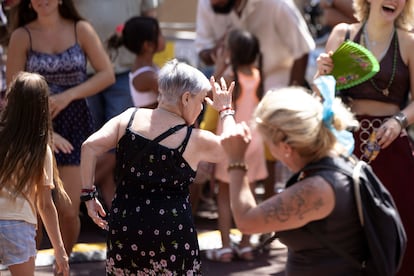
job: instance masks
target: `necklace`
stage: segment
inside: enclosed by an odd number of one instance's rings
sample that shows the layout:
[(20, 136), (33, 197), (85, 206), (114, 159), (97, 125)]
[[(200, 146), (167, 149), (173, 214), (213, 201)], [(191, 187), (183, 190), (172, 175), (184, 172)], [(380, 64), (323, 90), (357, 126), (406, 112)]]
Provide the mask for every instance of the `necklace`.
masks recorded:
[[(371, 83), (375, 90), (381, 93), (385, 96), (389, 96), (390, 91), (389, 90), (392, 84), (395, 77), (396, 71), (397, 52), (398, 46), (398, 40), (396, 35), (395, 34), (396, 31), (394, 27), (394, 31), (393, 31), (391, 36), (389, 46), (391, 43), (392, 37), (394, 37), (394, 47), (393, 58), (392, 73), (389, 81), (386, 87), (384, 88), (379, 88), (373, 79), (373, 78), (370, 79), (370, 83)], [(376, 42), (371, 42), (368, 35), (366, 29), (366, 24), (364, 24), (363, 31), (363, 35), (364, 39), (362, 39), (363, 45), (364, 46), (366, 45), (369, 50), (372, 47), (368, 47), (372, 44), (374, 47), (376, 44)], [(381, 55), (380, 58), (382, 59), (383, 55), (384, 57), (385, 55), (388, 50), (388, 46)]]

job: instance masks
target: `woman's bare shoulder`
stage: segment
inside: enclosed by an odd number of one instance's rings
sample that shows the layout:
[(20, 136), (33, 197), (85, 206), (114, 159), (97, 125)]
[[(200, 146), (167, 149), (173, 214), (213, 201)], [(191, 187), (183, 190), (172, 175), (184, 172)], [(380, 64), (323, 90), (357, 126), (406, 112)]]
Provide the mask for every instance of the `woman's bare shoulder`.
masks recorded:
[(361, 26), (361, 24), (359, 23), (350, 24), (346, 23), (340, 23), (335, 26), (332, 30), (326, 45), (326, 48), (327, 52), (336, 50), (347, 38), (348, 35), (350, 40), (351, 40), (355, 39), (354, 38)]
[(414, 33), (405, 30), (399, 29), (397, 29), (398, 41), (398, 42), (400, 46), (400, 50), (401, 56), (405, 64), (412, 64), (414, 61), (414, 53), (412, 50), (412, 45), (414, 45)]
[(13, 31), (11, 35), (10, 40), (14, 42), (25, 43), (29, 44), (30, 38), (29, 34), (27, 29), (23, 27), (19, 27)]
[(76, 31), (78, 35), (79, 40), (82, 42), (87, 43), (91, 41), (94, 42), (98, 39), (99, 41), (99, 38), (94, 28), (88, 21), (84, 20), (80, 20), (76, 22)]

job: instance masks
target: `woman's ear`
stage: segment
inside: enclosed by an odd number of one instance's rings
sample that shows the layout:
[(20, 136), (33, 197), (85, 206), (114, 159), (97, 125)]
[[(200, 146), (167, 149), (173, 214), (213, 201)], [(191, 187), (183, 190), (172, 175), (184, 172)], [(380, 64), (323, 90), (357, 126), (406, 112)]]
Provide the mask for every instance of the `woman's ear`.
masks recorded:
[(182, 104), (184, 107), (187, 106), (188, 103), (191, 96), (190, 92), (186, 91), (186, 93), (185, 91), (181, 97)]
[(144, 52), (153, 52), (157, 49), (154, 49), (154, 43), (150, 41), (145, 41), (143, 45)]
[(292, 154), (292, 147), (287, 143), (283, 141), (281, 141), (279, 142), (283, 151), (283, 155), (286, 157), (290, 157)]

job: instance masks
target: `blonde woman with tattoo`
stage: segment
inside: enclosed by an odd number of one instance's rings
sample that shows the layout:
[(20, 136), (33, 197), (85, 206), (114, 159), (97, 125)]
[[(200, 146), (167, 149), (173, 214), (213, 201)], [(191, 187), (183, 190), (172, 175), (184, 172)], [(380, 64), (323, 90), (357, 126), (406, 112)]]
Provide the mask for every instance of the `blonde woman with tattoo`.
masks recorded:
[[(352, 181), (342, 174), (330, 170), (304, 171), (305, 166), (322, 162), (332, 162), (336, 164), (351, 165), (348, 153), (352, 151), (352, 134), (343, 129), (356, 124), (353, 117), (340, 101), (333, 99), (333, 92), (329, 98), (323, 94), (323, 105), (320, 99), (308, 93), (305, 89), (298, 87), (290, 87), (268, 92), (260, 102), (253, 116), (257, 128), (274, 157), (281, 161), (294, 173), (285, 190), (261, 203), (257, 204), (248, 184), (244, 155), (250, 139), (250, 129), (244, 124), (239, 124), (236, 129), (228, 129), (226, 137), (221, 142), (229, 158), (230, 192), (233, 215), (238, 228), (245, 234), (277, 232), (280, 241), (288, 246), (288, 257), (286, 265), (286, 275), (361, 275), (348, 261), (321, 244), (307, 228), (312, 224), (322, 235), (344, 249), (357, 259), (363, 261), (366, 253), (364, 238), (355, 206), (353, 193), (351, 187)], [(350, 144), (342, 142), (351, 137)]]

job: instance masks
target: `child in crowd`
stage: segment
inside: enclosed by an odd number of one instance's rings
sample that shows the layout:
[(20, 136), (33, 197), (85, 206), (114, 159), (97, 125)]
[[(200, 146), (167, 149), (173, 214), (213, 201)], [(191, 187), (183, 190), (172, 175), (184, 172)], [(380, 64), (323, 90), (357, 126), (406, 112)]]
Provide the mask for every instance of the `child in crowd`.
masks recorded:
[[(71, 204), (63, 204), (59, 201), (55, 201), (58, 212), (62, 235), (67, 253), (69, 256), (78, 239), (81, 228), (81, 223), (79, 215), (81, 190), (80, 183), (80, 155), (81, 145), (84, 141), (93, 131), (93, 120), (86, 98), (98, 93), (115, 82), (114, 72), (109, 58), (96, 32), (90, 24), (80, 16), (74, 5), (72, 0), (37, 1), (33, 0), (20, 0), (16, 7), (11, 10), (10, 19), (11, 37), (7, 48), (6, 79), (8, 85), (18, 72), (23, 71), (37, 73), (43, 76), (48, 84), (50, 93), (49, 101), (53, 127), (53, 149), (60, 175), (65, 189), (71, 200)], [(87, 63), (91, 64), (94, 70), (94, 74), (87, 76)], [(38, 231), (39, 238), (43, 231)]]
[[(236, 85), (233, 95), (234, 110), (236, 110), (235, 117), (236, 123), (244, 122), (249, 123), (252, 115), (259, 101), (263, 95), (263, 86), (261, 68), (261, 56), (259, 43), (256, 37), (249, 32), (242, 30), (235, 29), (229, 33), (227, 39), (223, 57), (219, 57), (218, 62), (230, 63), (230, 67), (224, 72), (223, 76), (227, 81), (234, 80)], [(207, 252), (207, 258), (217, 261), (228, 262), (232, 260), (234, 251), (239, 259), (250, 260), (254, 258), (249, 235), (243, 235), (240, 244), (231, 248), (229, 233), (232, 223), (232, 218), (229, 197), (229, 178), (227, 170), (228, 162), (226, 161), (215, 165), (215, 178), (219, 186), (217, 198), (218, 210), (218, 227), (221, 234), (222, 244), (223, 248), (211, 250)], [(247, 165), (249, 166), (248, 178), (252, 189), (257, 181), (265, 179), (267, 176), (263, 142), (261, 138), (252, 130), (252, 140), (246, 154)], [(217, 126), (217, 134), (222, 133), (222, 126), (219, 122)]]
[(130, 91), (133, 102), (136, 107), (140, 107), (155, 108), (158, 103), (158, 85), (157, 80), (159, 68), (154, 64), (153, 60), (156, 53), (164, 50), (165, 46), (165, 41), (159, 26), (158, 20), (152, 17), (141, 16), (137, 16), (129, 19), (124, 25), (118, 26), (117, 31), (114, 35), (109, 38), (108, 43), (108, 48), (113, 50), (123, 46), (136, 55), (134, 64), (129, 75)]
[(62, 186), (58, 175), (53, 175), (57, 170), (50, 144), (52, 135), (51, 118), (49, 110), (49, 87), (42, 76), (32, 73), (19, 73), (15, 79), (11, 82), (6, 93), (6, 105), (0, 117), (0, 211), (0, 259), (0, 263), (8, 267), (12, 275), (34, 275), (36, 248), (35, 238), (38, 212), (45, 226), (55, 252), (56, 270), (61, 275), (69, 275), (68, 259), (60, 232), (57, 212), (51, 194), (51, 189), (56, 188), (56, 194), (61, 201), (70, 201)]

